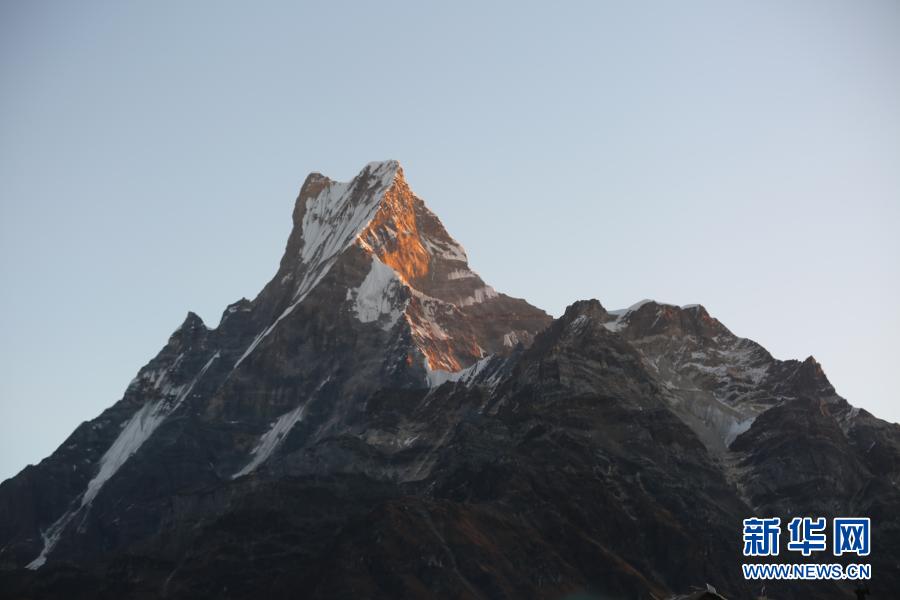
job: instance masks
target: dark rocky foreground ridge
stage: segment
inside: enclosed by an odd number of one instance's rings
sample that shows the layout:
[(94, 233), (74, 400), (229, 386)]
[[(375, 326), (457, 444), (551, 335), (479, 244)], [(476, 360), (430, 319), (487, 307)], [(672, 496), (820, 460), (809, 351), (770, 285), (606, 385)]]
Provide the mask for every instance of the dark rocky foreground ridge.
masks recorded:
[[(753, 598), (761, 586), (741, 578), (741, 520), (751, 516), (868, 516), (872, 518), (872, 599), (900, 597), (900, 428), (850, 405), (834, 391), (816, 360), (778, 361), (756, 343), (736, 336), (700, 306), (679, 307), (649, 301), (612, 313), (595, 300), (576, 302), (557, 320), (524, 301), (497, 293), (469, 269), (465, 253), (406, 183), (396, 161), (370, 164), (348, 184), (310, 174), (296, 202), (293, 227), (278, 273), (256, 298), (229, 305), (215, 330), (191, 313), (113, 406), (80, 427), (48, 458), (0, 484), (0, 597), (11, 598), (668, 598), (711, 584), (729, 598)], [(852, 583), (767, 583), (770, 598), (852, 598)]]

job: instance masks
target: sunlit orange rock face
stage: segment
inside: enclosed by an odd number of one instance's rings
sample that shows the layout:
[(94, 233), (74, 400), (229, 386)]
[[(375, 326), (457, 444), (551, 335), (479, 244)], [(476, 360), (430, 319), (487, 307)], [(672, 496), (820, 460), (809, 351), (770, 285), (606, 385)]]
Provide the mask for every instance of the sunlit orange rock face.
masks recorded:
[(380, 208), (369, 225), (360, 236), (361, 241), (374, 251), (381, 261), (391, 267), (405, 282), (414, 285), (427, 276), (432, 258), (422, 241), (416, 216), (416, 203), (423, 203), (413, 195), (400, 170), (397, 175), (394, 185), (386, 192)]
[(465, 251), (447, 232), (440, 221), (412, 191), (404, 178), (402, 170), (398, 169), (392, 186), (386, 191), (375, 216), (358, 237), (358, 244), (391, 268), (409, 289), (410, 300), (404, 312), (404, 318), (410, 329), (413, 340), (433, 370), (459, 371), (488, 354), (507, 352), (519, 341), (529, 344), (533, 333), (543, 328), (551, 320), (547, 314), (523, 301), (499, 294), (469, 268)]

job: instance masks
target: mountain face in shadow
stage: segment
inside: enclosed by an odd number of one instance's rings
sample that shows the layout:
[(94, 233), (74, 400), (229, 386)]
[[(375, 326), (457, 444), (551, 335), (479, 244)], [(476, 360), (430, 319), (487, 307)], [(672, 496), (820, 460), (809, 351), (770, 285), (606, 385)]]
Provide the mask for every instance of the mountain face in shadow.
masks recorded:
[[(754, 516), (867, 516), (872, 518), (872, 598), (889, 597), (900, 588), (900, 428), (852, 406), (836, 393), (816, 360), (779, 361), (753, 341), (735, 336), (701, 306), (680, 307), (649, 301), (611, 312), (595, 300), (574, 302), (559, 319), (490, 287), (469, 267), (466, 253), (408, 185), (397, 161), (371, 163), (346, 184), (315, 173), (306, 178), (294, 207), (293, 227), (278, 271), (256, 298), (230, 304), (214, 330), (191, 312), (162, 349), (137, 375), (118, 402), (74, 431), (52, 455), (0, 485), (0, 598), (668, 598), (710, 585), (727, 597), (752, 598), (762, 585), (742, 579), (742, 520)], [(850, 598), (852, 582), (767, 582), (772, 598)], [(804, 562), (783, 552), (782, 561)]]

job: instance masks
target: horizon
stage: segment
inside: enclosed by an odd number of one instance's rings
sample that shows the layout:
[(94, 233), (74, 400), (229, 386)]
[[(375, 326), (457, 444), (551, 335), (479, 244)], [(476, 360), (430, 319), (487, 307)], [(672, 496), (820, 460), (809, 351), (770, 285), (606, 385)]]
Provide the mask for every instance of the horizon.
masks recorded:
[(628, 307), (645, 298), (679, 306), (699, 303), (736, 335), (757, 341), (779, 360), (816, 358), (840, 396), (880, 418), (900, 422), (889, 374), (900, 358), (900, 318), (893, 303), (900, 290), (900, 170), (900, 35), (900, 6), (892, 2), (761, 4), (699, 2), (691, 6), (461, 7), (382, 9), (267, 5), (254, 12), (231, 4), (79, 5), (55, 2), (0, 7), (0, 74), (8, 91), (0, 101), (0, 230), (3, 281), (0, 407), (0, 481), (51, 454), (74, 429), (115, 403), (139, 369), (155, 355), (190, 310), (216, 326), (227, 304), (254, 297), (274, 274), (288, 237), (294, 199), (307, 172), (346, 182), (371, 160), (397, 159), (411, 187), (466, 250), (473, 270), (498, 291), (527, 301), (557, 318), (574, 301), (596, 297), (608, 311)]

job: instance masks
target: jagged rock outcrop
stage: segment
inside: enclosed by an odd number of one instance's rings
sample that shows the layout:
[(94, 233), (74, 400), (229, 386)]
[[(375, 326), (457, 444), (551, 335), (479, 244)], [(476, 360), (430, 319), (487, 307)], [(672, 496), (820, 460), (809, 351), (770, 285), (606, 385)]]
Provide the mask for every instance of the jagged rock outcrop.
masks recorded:
[[(741, 577), (741, 520), (751, 515), (863, 515), (873, 517), (873, 591), (900, 589), (900, 428), (853, 407), (836, 393), (816, 361), (777, 361), (760, 345), (735, 335), (700, 306), (680, 307), (647, 301), (621, 311), (608, 311), (596, 300), (576, 302), (556, 321), (526, 302), (497, 293), (469, 268), (465, 253), (408, 185), (396, 161), (370, 164), (345, 184), (312, 173), (303, 185), (293, 212), (294, 226), (277, 273), (256, 298), (227, 306), (218, 327), (210, 328), (192, 313), (110, 409), (80, 427), (48, 458), (0, 485), (0, 598), (222, 597), (399, 598), (559, 598), (579, 591), (623, 598), (666, 598), (710, 583), (728, 597), (748, 597), (759, 588)], [(847, 583), (768, 583), (772, 598), (843, 598)]]

